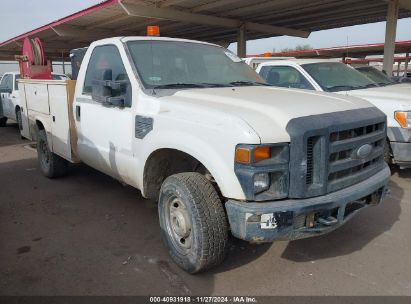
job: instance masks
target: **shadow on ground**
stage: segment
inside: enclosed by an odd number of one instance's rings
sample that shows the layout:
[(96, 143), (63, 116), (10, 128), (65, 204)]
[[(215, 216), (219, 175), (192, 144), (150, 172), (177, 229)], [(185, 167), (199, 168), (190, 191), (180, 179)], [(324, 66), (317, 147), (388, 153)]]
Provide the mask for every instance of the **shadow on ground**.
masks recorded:
[[(297, 262), (305, 262), (347, 255), (360, 250), (378, 236), (390, 230), (396, 221), (398, 221), (401, 213), (400, 201), (404, 195), (404, 192), (395, 182), (391, 181), (389, 187), (391, 191), (395, 192), (395, 200), (389, 193), (382, 204), (377, 206), (373, 206), (362, 210), (342, 227), (328, 234), (317, 237), (293, 241), (289, 243), (282, 255), (283, 258)], [(411, 175), (411, 171), (403, 174)]]

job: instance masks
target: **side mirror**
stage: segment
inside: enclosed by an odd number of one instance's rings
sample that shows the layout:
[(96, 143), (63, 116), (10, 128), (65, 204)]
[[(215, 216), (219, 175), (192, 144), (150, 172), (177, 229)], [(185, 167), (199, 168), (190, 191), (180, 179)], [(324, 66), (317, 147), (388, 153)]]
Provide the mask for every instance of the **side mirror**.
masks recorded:
[(101, 71), (101, 76), (96, 79), (92, 81), (92, 99), (103, 104), (123, 107), (127, 107), (131, 106), (131, 96), (130, 91), (131, 85), (128, 80), (120, 80), (112, 81), (112, 69), (105, 69)]

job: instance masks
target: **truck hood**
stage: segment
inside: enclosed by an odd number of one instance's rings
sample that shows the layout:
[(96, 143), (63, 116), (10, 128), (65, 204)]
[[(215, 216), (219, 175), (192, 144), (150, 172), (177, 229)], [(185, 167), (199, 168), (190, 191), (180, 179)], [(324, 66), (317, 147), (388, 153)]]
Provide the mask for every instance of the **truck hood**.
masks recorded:
[(362, 98), (370, 102), (379, 108), (384, 109), (393, 107), (397, 110), (411, 110), (411, 85), (403, 84), (397, 84), (393, 85), (384, 87), (378, 87), (359, 90), (354, 90), (340, 93), (346, 93), (347, 95)]
[(366, 101), (357, 98), (326, 93), (303, 90), (287, 89), (264, 86), (250, 86), (244, 87), (213, 88), (181, 90), (177, 91), (172, 94), (162, 97), (164, 107), (171, 107), (173, 104), (186, 107), (205, 107), (214, 111), (218, 111), (230, 115), (234, 115), (246, 122), (259, 136), (262, 143), (275, 142), (289, 142), (289, 136), (286, 131), (286, 127), (289, 121), (294, 118), (313, 115), (371, 107), (373, 106)]

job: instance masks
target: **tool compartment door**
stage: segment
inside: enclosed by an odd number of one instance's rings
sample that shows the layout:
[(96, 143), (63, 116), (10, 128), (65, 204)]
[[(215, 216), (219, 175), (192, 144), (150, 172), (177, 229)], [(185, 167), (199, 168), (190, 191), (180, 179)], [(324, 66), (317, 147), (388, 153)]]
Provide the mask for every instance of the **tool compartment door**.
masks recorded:
[(71, 160), (71, 156), (70, 129), (69, 124), (68, 101), (67, 85), (65, 81), (53, 81), (53, 84), (48, 84), (49, 103), (50, 109), (51, 122), (52, 144), (52, 148), (54, 153), (68, 160)]

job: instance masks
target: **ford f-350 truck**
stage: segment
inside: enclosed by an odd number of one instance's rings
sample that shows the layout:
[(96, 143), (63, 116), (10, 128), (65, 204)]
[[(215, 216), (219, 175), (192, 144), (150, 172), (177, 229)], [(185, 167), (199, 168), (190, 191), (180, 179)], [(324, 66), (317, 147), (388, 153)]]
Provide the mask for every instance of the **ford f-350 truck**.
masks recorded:
[(69, 162), (82, 162), (123, 182), (141, 190), (143, 196), (158, 202), (159, 221), (166, 246), (175, 262), (186, 271), (193, 273), (215, 266), (224, 259), (230, 231), (237, 238), (256, 243), (295, 239), (320, 235), (332, 231), (349, 220), (362, 208), (379, 203), (383, 197), (391, 173), (383, 159), (383, 148), (386, 135), (386, 116), (367, 102), (357, 98), (271, 87), (266, 85), (256, 73), (231, 52), (217, 45), (194, 41), (157, 37), (121, 37), (96, 41), (87, 49), (76, 81), (20, 80), (19, 85), (25, 111), (22, 117), (25, 121), (24, 135), (37, 140), (39, 166), (45, 175), (52, 178), (66, 174)]

